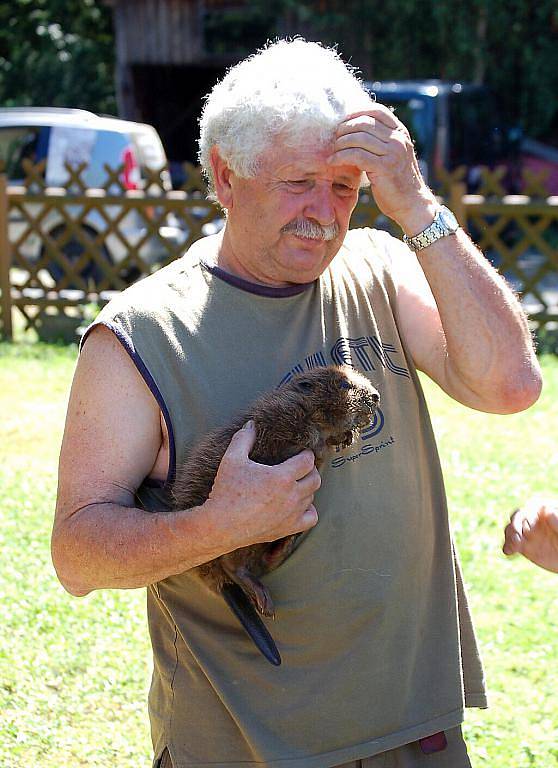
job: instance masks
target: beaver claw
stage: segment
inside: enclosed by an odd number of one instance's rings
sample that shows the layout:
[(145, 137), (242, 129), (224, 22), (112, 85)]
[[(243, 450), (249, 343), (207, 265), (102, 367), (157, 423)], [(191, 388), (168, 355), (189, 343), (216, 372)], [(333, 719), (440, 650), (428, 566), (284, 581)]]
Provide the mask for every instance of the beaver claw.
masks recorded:
[(274, 605), (269, 591), (260, 580), (255, 577), (246, 567), (240, 567), (231, 575), (234, 581), (243, 591), (254, 607), (260, 614), (269, 618), (274, 618), (275, 614)]

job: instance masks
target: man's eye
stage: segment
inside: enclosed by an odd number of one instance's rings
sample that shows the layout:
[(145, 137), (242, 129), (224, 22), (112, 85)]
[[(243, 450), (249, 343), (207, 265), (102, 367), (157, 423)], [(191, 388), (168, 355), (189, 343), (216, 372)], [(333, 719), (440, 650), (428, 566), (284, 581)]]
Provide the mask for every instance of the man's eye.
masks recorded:
[(352, 194), (355, 190), (355, 188), (347, 184), (341, 183), (335, 183), (334, 187), (336, 191), (342, 194)]
[(305, 189), (309, 188), (312, 183), (310, 179), (293, 179), (288, 182), (291, 187), (298, 189)]

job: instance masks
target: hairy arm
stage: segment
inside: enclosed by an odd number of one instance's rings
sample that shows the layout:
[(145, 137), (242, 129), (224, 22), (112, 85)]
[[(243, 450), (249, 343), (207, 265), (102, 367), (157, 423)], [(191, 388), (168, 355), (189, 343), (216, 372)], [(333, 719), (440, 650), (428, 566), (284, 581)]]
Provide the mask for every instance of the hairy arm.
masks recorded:
[(191, 509), (157, 513), (146, 512), (133, 505), (136, 490), (153, 469), (162, 448), (160, 413), (157, 403), (122, 346), (110, 331), (100, 326), (92, 331), (79, 358), (72, 386), (60, 458), (58, 494), (52, 538), (52, 558), (61, 583), (71, 593), (80, 597), (97, 588), (139, 588), (189, 569), (239, 547), (259, 541), (267, 541), (312, 527), (318, 519), (311, 499), (320, 482), (311, 452), (304, 452), (276, 467), (261, 466), (247, 459), (254, 440), (254, 429), (248, 428), (236, 433), (221, 463), (210, 497), (203, 505)]
[(512, 413), (526, 408), (538, 398), (541, 385), (541, 375), (524, 314), (514, 294), (462, 230), (452, 236), (447, 236), (415, 255), (402, 243), (392, 245), (395, 250), (393, 263), (398, 285), (397, 312), (399, 326), (417, 366), (439, 384), (451, 397), (472, 408), (493, 413)]

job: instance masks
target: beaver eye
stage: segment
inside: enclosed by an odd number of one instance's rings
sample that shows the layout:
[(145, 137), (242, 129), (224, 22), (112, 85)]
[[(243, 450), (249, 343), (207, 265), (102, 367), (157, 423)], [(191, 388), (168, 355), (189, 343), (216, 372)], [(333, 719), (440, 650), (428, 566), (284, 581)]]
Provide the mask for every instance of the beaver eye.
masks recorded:
[(350, 383), (345, 379), (341, 379), (339, 383), (339, 387), (343, 389), (350, 389)]
[(309, 392), (313, 391), (314, 388), (312, 383), (308, 381), (302, 381), (298, 382), (297, 385), (298, 389), (302, 391), (303, 392)]

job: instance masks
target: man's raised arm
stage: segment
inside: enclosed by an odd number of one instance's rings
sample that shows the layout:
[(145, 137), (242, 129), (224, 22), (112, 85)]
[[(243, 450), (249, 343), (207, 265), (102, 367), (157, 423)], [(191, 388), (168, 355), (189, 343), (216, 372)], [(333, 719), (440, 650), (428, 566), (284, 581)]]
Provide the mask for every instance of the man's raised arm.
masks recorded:
[[(454, 234), (445, 236), (413, 254), (403, 245), (392, 244), (394, 273), (398, 283), (397, 312), (399, 324), (417, 367), (427, 373), (453, 398), (473, 408), (496, 413), (511, 413), (528, 407), (537, 399), (541, 388), (541, 376), (525, 317), (517, 298), (464, 232), (460, 229)], [(435, 197), (422, 178), (409, 134), (405, 127), (386, 107), (376, 104), (365, 112), (348, 117), (338, 128), (332, 164), (351, 163), (367, 173), (375, 200), (382, 212), (398, 223), (407, 236), (412, 237), (424, 231), (432, 222), (439, 206)]]

